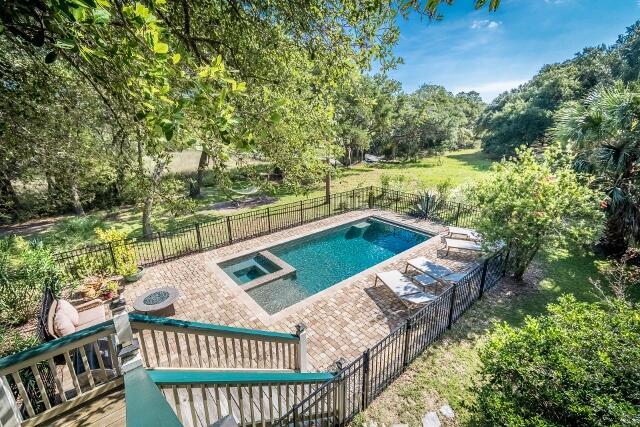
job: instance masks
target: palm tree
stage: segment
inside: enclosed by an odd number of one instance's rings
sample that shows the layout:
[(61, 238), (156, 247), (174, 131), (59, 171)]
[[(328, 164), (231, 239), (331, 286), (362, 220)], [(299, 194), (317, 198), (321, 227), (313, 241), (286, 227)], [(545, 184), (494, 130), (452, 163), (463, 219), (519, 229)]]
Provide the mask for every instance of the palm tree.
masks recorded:
[(640, 178), (640, 84), (636, 83), (626, 86), (620, 82), (608, 87), (599, 87), (581, 103), (573, 102), (567, 104), (556, 114), (556, 124), (552, 132), (556, 138), (575, 148), (577, 152), (575, 167), (594, 176), (594, 182), (608, 197), (601, 203), (607, 214), (606, 232), (599, 245), (606, 254), (620, 256), (640, 238), (640, 196), (639, 192)]

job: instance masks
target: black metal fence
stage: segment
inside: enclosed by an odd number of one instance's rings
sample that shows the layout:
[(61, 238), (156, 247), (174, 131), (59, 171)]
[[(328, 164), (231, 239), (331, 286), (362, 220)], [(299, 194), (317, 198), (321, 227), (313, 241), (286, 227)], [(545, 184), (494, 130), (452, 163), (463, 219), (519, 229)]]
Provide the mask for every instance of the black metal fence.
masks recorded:
[(265, 235), (336, 215), (359, 209), (374, 208), (390, 210), (400, 213), (416, 213), (416, 206), (420, 202), (427, 207), (417, 214), (435, 221), (451, 225), (472, 226), (477, 218), (477, 209), (471, 206), (445, 201), (428, 200), (419, 195), (374, 187), (365, 187), (331, 195), (328, 201), (324, 196), (228, 216), (165, 232), (159, 232), (146, 239), (129, 239), (114, 243), (90, 245), (56, 254), (55, 258), (71, 277), (83, 277), (97, 273), (114, 274), (118, 268), (118, 257), (114, 255), (123, 246), (132, 251), (138, 264), (143, 267), (165, 262), (183, 256), (228, 245), (240, 241)]
[(314, 393), (292, 407), (290, 411), (278, 421), (277, 425), (345, 425), (361, 412), (399, 376), (413, 360), (450, 327), (474, 302), (482, 297), (483, 293), (497, 284), (505, 272), (506, 253), (502, 250), (486, 258), (480, 265), (468, 272), (462, 280), (449, 288), (430, 304), (409, 317), (403, 325), (392, 331), (389, 335), (367, 350), (360, 357), (343, 367), (339, 367), (339, 371), (333, 379), (319, 387)]

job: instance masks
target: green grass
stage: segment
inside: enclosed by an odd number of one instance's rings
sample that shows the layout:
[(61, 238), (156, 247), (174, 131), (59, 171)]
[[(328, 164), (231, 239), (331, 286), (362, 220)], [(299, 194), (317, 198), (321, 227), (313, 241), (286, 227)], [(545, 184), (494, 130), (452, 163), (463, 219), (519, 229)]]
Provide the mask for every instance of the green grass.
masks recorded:
[[(339, 169), (332, 181), (332, 192), (339, 192), (361, 187), (380, 184), (383, 175), (402, 180), (399, 190), (410, 191), (434, 187), (439, 183), (449, 179), (455, 187), (477, 179), (490, 168), (491, 162), (480, 149), (468, 149), (450, 153), (441, 157), (427, 158), (414, 162), (394, 162), (371, 165), (361, 164)], [(136, 207), (91, 211), (86, 218), (79, 219), (70, 217), (59, 221), (49, 228), (28, 234), (29, 237), (42, 239), (49, 245), (58, 249), (72, 248), (87, 243), (95, 243), (95, 236), (93, 230), (96, 226), (105, 227), (116, 227), (134, 237), (141, 235), (141, 211)], [(243, 210), (223, 211), (214, 208), (214, 204), (230, 200), (225, 194), (211, 186), (206, 186), (202, 189), (203, 197), (197, 200), (195, 213), (181, 216), (173, 216), (163, 208), (161, 199), (157, 201), (154, 213), (154, 226), (157, 231), (168, 230), (212, 219)], [(283, 188), (276, 188), (271, 194), (263, 194), (272, 198), (272, 203), (261, 205), (264, 207), (324, 195), (324, 183), (320, 182), (306, 194), (294, 194)], [(196, 156), (192, 153), (172, 169), (173, 173), (187, 176), (197, 164)], [(239, 168), (232, 171), (234, 178), (234, 188), (242, 188), (250, 184)], [(215, 181), (210, 170), (205, 177), (205, 185)], [(253, 164), (254, 173), (263, 172), (265, 165)]]
[(455, 411), (457, 424), (472, 424), (472, 415), (468, 408), (474, 401), (473, 385), (478, 379), (479, 359), (478, 350), (485, 341), (494, 322), (504, 322), (516, 326), (522, 324), (527, 315), (535, 316), (545, 313), (547, 304), (554, 302), (561, 294), (574, 294), (578, 300), (592, 301), (597, 299), (595, 288), (590, 285), (589, 278), (597, 278), (604, 262), (591, 255), (557, 250), (539, 256), (527, 278), (532, 282), (537, 282), (538, 286), (510, 283), (494, 289), (465, 313), (455, 325), (410, 365), (409, 369), (367, 409), (360, 419), (364, 422), (376, 421), (380, 426), (403, 422), (412, 425), (420, 425), (422, 416), (429, 411), (435, 411), (444, 404), (449, 404)]

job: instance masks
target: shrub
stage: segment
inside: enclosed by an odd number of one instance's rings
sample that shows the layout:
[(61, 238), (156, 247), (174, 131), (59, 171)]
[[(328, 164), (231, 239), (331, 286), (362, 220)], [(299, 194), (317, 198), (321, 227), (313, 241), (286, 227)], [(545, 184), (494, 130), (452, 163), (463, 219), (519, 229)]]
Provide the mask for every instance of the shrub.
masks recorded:
[(482, 383), (478, 391), (477, 411), (491, 425), (638, 425), (640, 420), (640, 315), (638, 308), (619, 299), (606, 303), (578, 303), (573, 296), (564, 296), (555, 304), (548, 305), (549, 314), (538, 318), (528, 317), (523, 327), (514, 328), (504, 324), (498, 326), (480, 352)]
[(23, 323), (32, 317), (41, 299), (45, 287), (51, 287), (56, 294), (61, 291), (61, 272), (58, 266), (54, 261), (50, 251), (43, 246), (42, 242), (28, 241), (16, 236), (0, 240), (0, 323), (15, 325)]
[(529, 149), (518, 150), (518, 158), (497, 164), (492, 174), (472, 189), (470, 196), (471, 203), (479, 206), (477, 229), (484, 237), (487, 245), (506, 243), (510, 250), (510, 263), (516, 279), (520, 279), (539, 250), (553, 245), (580, 246), (594, 241), (598, 235), (604, 218), (598, 203), (598, 194), (588, 188), (582, 177), (575, 173), (571, 164), (572, 158), (555, 146), (551, 146), (540, 159)]
[(125, 232), (112, 228), (105, 230), (97, 228), (95, 232), (101, 242), (110, 244), (116, 267), (115, 272), (123, 276), (128, 276), (136, 273), (138, 268), (137, 264), (135, 251), (133, 249), (126, 241), (127, 236)]

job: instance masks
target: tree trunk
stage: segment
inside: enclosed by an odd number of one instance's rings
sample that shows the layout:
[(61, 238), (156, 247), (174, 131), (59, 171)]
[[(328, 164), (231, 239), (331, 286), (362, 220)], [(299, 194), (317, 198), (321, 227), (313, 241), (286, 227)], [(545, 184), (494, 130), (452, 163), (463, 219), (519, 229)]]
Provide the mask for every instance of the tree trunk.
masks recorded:
[(17, 214), (20, 207), (19, 199), (15, 190), (13, 187), (10, 179), (3, 175), (0, 178), (0, 202), (1, 210), (6, 212), (10, 214), (14, 219), (17, 218)]
[(70, 190), (71, 194), (71, 200), (74, 212), (78, 216), (84, 216), (85, 212), (81, 203), (78, 188), (77, 183), (74, 179), (71, 184)]
[(156, 164), (150, 178), (150, 184), (143, 202), (142, 224), (143, 228), (143, 234), (145, 238), (149, 238), (153, 235), (152, 218), (152, 214), (156, 190), (166, 163), (159, 160)]
[(606, 228), (603, 236), (596, 246), (597, 250), (604, 255), (618, 258), (624, 254), (628, 248), (628, 243), (625, 238), (625, 233), (623, 221), (618, 217), (620, 216), (613, 214), (615, 215), (609, 215), (606, 222)]
[(190, 197), (193, 198), (199, 197), (201, 194), (201, 189), (205, 171), (209, 161), (208, 154), (203, 150), (200, 157), (197, 172), (195, 184), (192, 181), (190, 184)]

